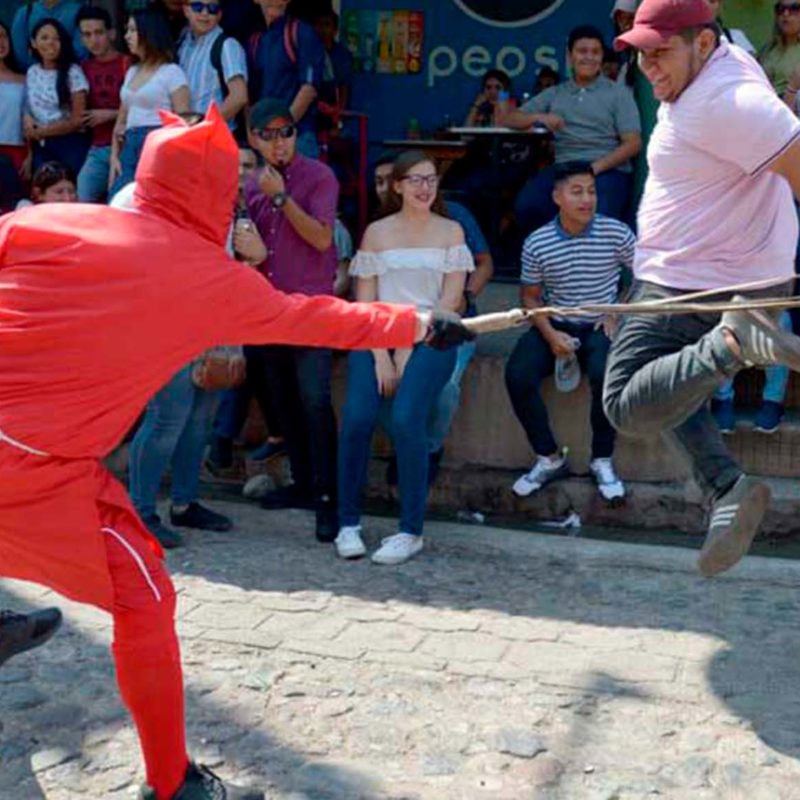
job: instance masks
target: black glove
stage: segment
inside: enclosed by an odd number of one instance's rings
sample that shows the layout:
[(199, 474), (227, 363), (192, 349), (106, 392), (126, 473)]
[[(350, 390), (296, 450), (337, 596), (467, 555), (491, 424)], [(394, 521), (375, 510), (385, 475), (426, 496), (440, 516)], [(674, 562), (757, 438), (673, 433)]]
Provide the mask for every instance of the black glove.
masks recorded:
[(444, 350), (475, 339), (477, 335), (464, 326), (460, 318), (456, 313), (442, 310), (432, 310), (430, 322), (424, 341), (427, 345), (435, 349)]

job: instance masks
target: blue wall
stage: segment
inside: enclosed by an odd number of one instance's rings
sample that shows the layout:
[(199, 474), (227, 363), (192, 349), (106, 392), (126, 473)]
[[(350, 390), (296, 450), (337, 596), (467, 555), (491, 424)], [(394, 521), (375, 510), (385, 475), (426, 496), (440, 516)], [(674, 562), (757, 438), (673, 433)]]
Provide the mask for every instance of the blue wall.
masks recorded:
[(610, 42), (611, 30), (609, 15), (613, 0), (515, 0), (494, 0), (493, 6), (499, 8), (551, 8), (552, 12), (524, 25), (514, 26), (492, 25), (468, 13), (463, 7), (480, 7), (483, 0), (342, 0), (342, 10), (386, 10), (403, 9), (425, 11), (425, 26), (423, 68), (419, 75), (356, 74), (352, 108), (369, 112), (371, 140), (405, 136), (410, 118), (418, 119), (424, 132), (437, 129), (449, 115), (454, 124), (460, 124), (479, 89), (481, 75), (489, 68), (498, 66), (513, 75), (515, 95), (519, 96), (531, 89), (540, 66), (548, 65), (558, 68), (562, 75), (565, 71), (564, 58), (566, 39), (571, 28), (579, 24), (593, 24), (599, 27)]

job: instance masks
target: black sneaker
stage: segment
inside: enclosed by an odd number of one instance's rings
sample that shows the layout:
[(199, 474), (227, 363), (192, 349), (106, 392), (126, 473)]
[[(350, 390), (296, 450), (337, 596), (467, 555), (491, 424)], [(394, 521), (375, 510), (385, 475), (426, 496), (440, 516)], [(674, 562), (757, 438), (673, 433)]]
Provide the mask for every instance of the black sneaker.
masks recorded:
[(769, 504), (771, 497), (769, 486), (760, 480), (743, 474), (725, 494), (713, 504), (707, 534), (698, 559), (698, 569), (703, 576), (710, 577), (731, 568), (746, 554), (755, 536)]
[(782, 404), (764, 400), (755, 420), (754, 430), (766, 434), (771, 434), (777, 431), (781, 423), (784, 413), (784, 408)]
[[(190, 763), (183, 784), (170, 800), (266, 800), (263, 792), (257, 790), (238, 787), (226, 783), (217, 775), (207, 767)], [(140, 791), (140, 800), (157, 800), (156, 792), (150, 786), (143, 786)]]
[(143, 520), (148, 530), (159, 542), (164, 549), (173, 549), (183, 546), (184, 542), (183, 536), (178, 532), (171, 529), (164, 525), (158, 515), (154, 515)]
[(314, 502), (312, 494), (299, 489), (295, 484), (289, 484), (278, 488), (270, 492), (261, 499), (260, 504), (262, 508), (270, 510), (295, 508), (309, 510), (314, 508)]
[(258, 447), (248, 452), (248, 458), (253, 461), (258, 462), (269, 462), (280, 457), (287, 455), (287, 449), (285, 439), (278, 442), (267, 441)]
[(214, 512), (199, 503), (192, 501), (184, 511), (180, 512), (170, 511), (170, 522), (176, 526), (216, 532), (226, 532), (232, 529), (233, 525), (231, 519), (221, 514)]
[(62, 622), (62, 614), (58, 608), (49, 608), (27, 614), (20, 614), (7, 610), (0, 610), (0, 665), (13, 656), (28, 650), (34, 649), (48, 641), (58, 629)]
[(316, 521), (315, 534), (318, 541), (324, 543), (331, 543), (336, 539), (339, 530), (338, 523), (338, 516), (335, 503), (329, 497), (325, 497), (317, 504), (316, 513)]

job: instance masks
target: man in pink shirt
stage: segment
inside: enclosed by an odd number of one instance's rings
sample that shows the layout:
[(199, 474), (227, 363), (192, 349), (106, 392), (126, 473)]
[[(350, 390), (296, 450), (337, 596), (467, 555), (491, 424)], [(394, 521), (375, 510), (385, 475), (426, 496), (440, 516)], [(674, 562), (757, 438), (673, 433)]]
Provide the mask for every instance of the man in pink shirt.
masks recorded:
[[(791, 293), (798, 226), (791, 193), (800, 194), (800, 123), (775, 94), (757, 63), (741, 50), (721, 41), (713, 10), (706, 0), (644, 0), (636, 13), (633, 28), (616, 39), (616, 49), (638, 48), (640, 66), (662, 104), (648, 151), (649, 174), (639, 212), (639, 240), (634, 262), (635, 300), (656, 300), (695, 290), (718, 289), (761, 281), (769, 288), (751, 294), (785, 295)], [(709, 313), (686, 316), (637, 315), (625, 317), (608, 359), (604, 403), (609, 420), (623, 432), (643, 436), (667, 433), (691, 459), (695, 475), (711, 506), (710, 524), (697, 566), (708, 577), (731, 567), (747, 552), (770, 501), (768, 485), (744, 474), (728, 453), (707, 405), (709, 396), (744, 367), (783, 364), (800, 372), (800, 338), (781, 330), (776, 319), (764, 312), (741, 310), (718, 316)]]

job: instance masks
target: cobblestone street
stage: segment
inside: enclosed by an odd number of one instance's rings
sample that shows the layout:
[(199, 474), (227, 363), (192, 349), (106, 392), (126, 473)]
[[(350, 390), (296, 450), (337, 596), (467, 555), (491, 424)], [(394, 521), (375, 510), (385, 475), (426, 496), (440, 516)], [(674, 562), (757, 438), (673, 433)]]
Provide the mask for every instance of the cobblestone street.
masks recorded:
[[(232, 535), (189, 533), (189, 546), (168, 556), (180, 594), (179, 621), (187, 683), (188, 726), (192, 754), (227, 778), (264, 786), (271, 800), (629, 800), (636, 798), (787, 800), (800, 797), (800, 615), (798, 611), (799, 564), (753, 557), (729, 577), (706, 582), (694, 575), (692, 551), (590, 541), (441, 523), (430, 523), (424, 554), (398, 569), (343, 561), (313, 539), (311, 517), (300, 512), (268, 513), (251, 506), (219, 503), (238, 523)], [(19, 657), (0, 670), (0, 800), (132, 798), (143, 775), (132, 729), (117, 696), (108, 648), (112, 632), (106, 616), (28, 585), (4, 580), (0, 585), (0, 607), (30, 608), (57, 603), (65, 609), (66, 626), (45, 649)], [(390, 520), (369, 520), (365, 533), (371, 544), (394, 531)]]

